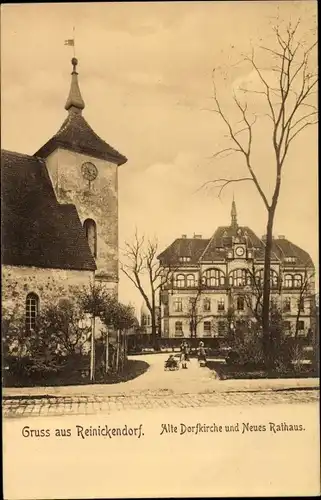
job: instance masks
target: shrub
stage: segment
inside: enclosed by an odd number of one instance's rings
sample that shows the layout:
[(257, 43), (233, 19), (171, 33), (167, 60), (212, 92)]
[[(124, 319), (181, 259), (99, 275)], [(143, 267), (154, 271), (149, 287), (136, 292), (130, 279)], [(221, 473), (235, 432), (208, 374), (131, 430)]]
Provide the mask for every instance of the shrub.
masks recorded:
[(260, 334), (252, 331), (248, 332), (244, 332), (241, 336), (235, 336), (232, 347), (232, 356), (234, 356), (234, 360), (231, 362), (237, 362), (242, 365), (259, 365), (263, 363), (263, 359), (262, 338)]

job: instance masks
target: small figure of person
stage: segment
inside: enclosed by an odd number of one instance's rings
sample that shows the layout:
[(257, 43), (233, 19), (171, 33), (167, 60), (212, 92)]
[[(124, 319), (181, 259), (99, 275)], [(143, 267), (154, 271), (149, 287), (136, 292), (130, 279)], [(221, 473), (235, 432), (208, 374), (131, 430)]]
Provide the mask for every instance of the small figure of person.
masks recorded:
[(198, 349), (198, 360), (200, 364), (201, 365), (207, 364), (206, 363), (206, 353), (203, 341), (200, 341)]
[(187, 369), (187, 361), (189, 360), (188, 353), (188, 346), (187, 342), (184, 341), (181, 345), (181, 359), (182, 367), (183, 369)]
[(175, 368), (177, 366), (177, 362), (174, 356), (175, 355), (170, 355), (168, 359), (166, 361), (166, 367), (169, 368)]

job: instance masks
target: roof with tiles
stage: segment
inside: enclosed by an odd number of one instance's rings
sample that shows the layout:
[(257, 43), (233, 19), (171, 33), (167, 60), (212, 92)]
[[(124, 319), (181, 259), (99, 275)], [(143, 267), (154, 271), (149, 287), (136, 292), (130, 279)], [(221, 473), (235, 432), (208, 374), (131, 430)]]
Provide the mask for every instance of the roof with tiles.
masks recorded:
[(287, 257), (293, 257), (295, 260), (294, 264), (306, 267), (314, 267), (313, 261), (310, 256), (306, 251), (284, 238), (275, 238), (273, 241), (273, 245), (272, 249), (279, 259), (285, 263)]
[(162, 263), (175, 262), (181, 257), (190, 257), (191, 261), (181, 264), (186, 265), (197, 264), (209, 240), (205, 240), (198, 238), (178, 238), (163, 252), (159, 254), (158, 258)]
[(34, 155), (45, 158), (58, 148), (62, 148), (80, 153), (84, 153), (95, 158), (106, 160), (116, 164), (121, 165), (127, 162), (127, 158), (107, 143), (96, 134), (81, 114), (85, 104), (82, 98), (78, 81), (78, 74), (76, 70), (78, 63), (77, 58), (72, 58), (73, 70), (71, 74), (71, 83), (70, 90), (65, 107), (68, 112), (68, 115), (58, 132), (41, 147)]
[(60, 205), (55, 196), (53, 189), (44, 161), (39, 158), (8, 151), (1, 151), (1, 167), (2, 225), (2, 261), (4, 265), (29, 266), (45, 268), (53, 268), (95, 271), (96, 266), (76, 209), (74, 205)]
[[(226, 259), (226, 251), (232, 248), (233, 243), (245, 243), (247, 247), (252, 249), (256, 260), (264, 262), (265, 246), (264, 240), (259, 238), (248, 226), (238, 226), (236, 218), (236, 207), (233, 199), (231, 215), (232, 217), (230, 226), (222, 226), (218, 227), (210, 239), (188, 238), (181, 238), (177, 239), (162, 252), (158, 257), (161, 263), (166, 265), (169, 262), (185, 266), (207, 262), (224, 262)], [(313, 261), (307, 252), (302, 249), (288, 240), (282, 237), (273, 239), (271, 260), (275, 262), (282, 262), (285, 266), (292, 265), (306, 267), (314, 267)], [(180, 257), (191, 257), (188, 263), (180, 262)]]
[(127, 160), (127, 158), (121, 154), (100, 138), (93, 130), (81, 114), (74, 113), (70, 113), (67, 117), (58, 132), (43, 146), (34, 154), (37, 156), (46, 158), (55, 150), (59, 147), (65, 149), (88, 155), (97, 158), (109, 161), (118, 165), (124, 164)]

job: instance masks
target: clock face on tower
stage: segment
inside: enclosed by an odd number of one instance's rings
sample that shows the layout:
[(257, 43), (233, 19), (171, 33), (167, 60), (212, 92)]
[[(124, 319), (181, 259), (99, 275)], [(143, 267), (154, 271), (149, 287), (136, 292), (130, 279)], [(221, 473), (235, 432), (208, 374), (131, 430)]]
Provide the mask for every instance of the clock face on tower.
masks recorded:
[(236, 255), (240, 257), (244, 255), (245, 249), (244, 251), (244, 247), (236, 247), (235, 251)]
[(93, 163), (89, 162), (84, 162), (81, 167), (81, 171), (83, 176), (86, 180), (91, 181), (95, 180), (98, 174), (98, 172), (97, 168)]

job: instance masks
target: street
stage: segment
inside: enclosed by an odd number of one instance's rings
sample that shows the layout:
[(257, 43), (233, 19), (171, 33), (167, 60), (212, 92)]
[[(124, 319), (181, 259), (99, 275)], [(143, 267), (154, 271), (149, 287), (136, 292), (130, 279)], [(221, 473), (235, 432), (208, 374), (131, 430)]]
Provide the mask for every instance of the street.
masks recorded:
[(132, 356), (131, 359), (139, 359), (147, 362), (151, 366), (144, 374), (130, 381), (109, 385), (92, 385), (51, 387), (7, 388), (3, 389), (3, 417), (51, 416), (66, 415), (106, 414), (123, 410), (173, 408), (214, 407), (223, 406), (317, 403), (319, 398), (318, 382), (316, 379), (232, 380), (223, 381), (217, 379), (216, 374), (207, 368), (200, 368), (196, 359), (191, 359), (187, 370), (165, 371), (164, 364), (167, 354), (147, 354), (142, 356)]

